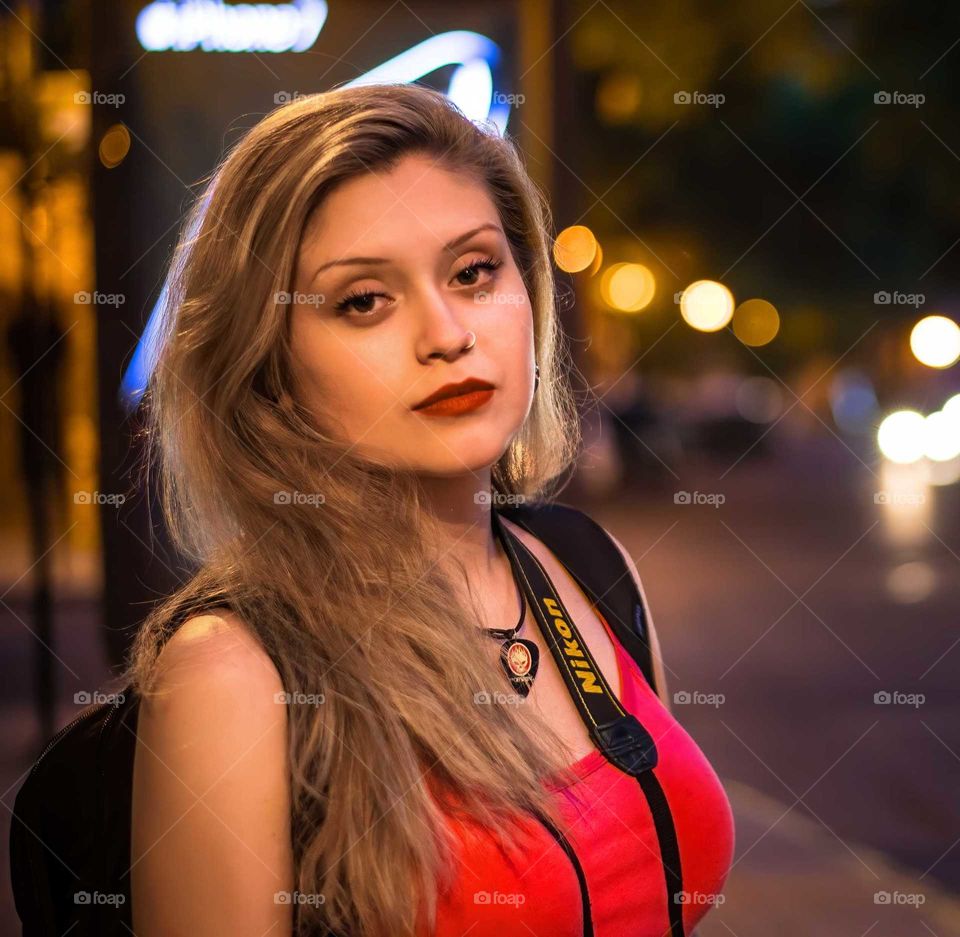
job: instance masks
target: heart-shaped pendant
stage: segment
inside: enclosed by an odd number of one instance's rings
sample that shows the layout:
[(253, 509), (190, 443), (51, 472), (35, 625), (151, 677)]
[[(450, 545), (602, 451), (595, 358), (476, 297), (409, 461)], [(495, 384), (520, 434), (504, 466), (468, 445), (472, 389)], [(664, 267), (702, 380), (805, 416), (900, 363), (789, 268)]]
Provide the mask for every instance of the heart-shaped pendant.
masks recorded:
[(532, 641), (521, 638), (515, 638), (505, 642), (501, 647), (500, 662), (512, 685), (523, 697), (527, 696), (537, 672), (539, 661), (539, 647)]

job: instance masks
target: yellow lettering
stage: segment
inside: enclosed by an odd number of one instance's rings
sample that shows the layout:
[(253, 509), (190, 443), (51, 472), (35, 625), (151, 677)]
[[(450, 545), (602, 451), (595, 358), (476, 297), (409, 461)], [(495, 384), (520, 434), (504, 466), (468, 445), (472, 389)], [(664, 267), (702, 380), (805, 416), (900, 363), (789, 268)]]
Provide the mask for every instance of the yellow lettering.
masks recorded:
[(596, 683), (596, 674), (591, 671), (576, 670), (575, 673), (581, 680), (581, 688), (583, 692), (592, 693), (603, 693), (603, 688)]
[(568, 657), (584, 657), (584, 656), (577, 641), (565, 641), (565, 652)]

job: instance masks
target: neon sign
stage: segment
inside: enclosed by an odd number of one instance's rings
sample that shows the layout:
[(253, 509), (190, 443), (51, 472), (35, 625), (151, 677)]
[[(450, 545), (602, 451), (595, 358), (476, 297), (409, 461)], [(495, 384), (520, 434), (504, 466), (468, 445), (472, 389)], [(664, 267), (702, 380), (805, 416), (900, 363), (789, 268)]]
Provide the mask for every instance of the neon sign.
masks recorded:
[(433, 36), (397, 55), (362, 75), (346, 83), (346, 87), (377, 83), (401, 83), (412, 82), (452, 63), (458, 66), (451, 77), (446, 94), (472, 121), (491, 120), (502, 134), (505, 130), (509, 108), (504, 95), (494, 95), (494, 70), (499, 71), (502, 56), (499, 47), (487, 37), (472, 31), (452, 31)]
[(135, 29), (142, 47), (148, 51), (189, 51), (193, 50), (229, 52), (302, 52), (313, 46), (327, 18), (328, 8), (325, 0), (295, 0), (282, 4), (246, 4), (227, 5), (217, 0), (155, 0), (138, 13)]

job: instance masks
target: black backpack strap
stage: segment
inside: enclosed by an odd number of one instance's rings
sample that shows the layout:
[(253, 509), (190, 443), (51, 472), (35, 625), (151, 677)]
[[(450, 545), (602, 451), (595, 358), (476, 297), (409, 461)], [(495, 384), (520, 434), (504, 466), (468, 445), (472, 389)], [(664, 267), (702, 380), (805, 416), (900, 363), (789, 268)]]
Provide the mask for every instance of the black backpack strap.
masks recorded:
[(650, 687), (659, 695), (653, 668), (644, 602), (633, 576), (622, 554), (607, 532), (584, 512), (561, 502), (497, 506), (498, 512), (538, 538), (552, 551), (604, 617), (622, 644), (639, 666)]

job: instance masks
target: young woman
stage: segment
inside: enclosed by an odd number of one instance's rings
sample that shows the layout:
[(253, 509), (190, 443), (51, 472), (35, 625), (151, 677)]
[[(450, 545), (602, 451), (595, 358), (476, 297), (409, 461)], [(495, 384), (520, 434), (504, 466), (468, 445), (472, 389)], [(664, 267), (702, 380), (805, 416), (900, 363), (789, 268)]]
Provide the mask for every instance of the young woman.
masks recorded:
[[(733, 853), (730, 805), (708, 761), (670, 713), (655, 639), (658, 697), (577, 584), (542, 541), (505, 517), (500, 522), (540, 561), (610, 687), (657, 741), (659, 779), (675, 825), (685, 890), (668, 909), (657, 824), (639, 785), (598, 751), (521, 592), (490, 515), (500, 498), (545, 500), (577, 454), (579, 435), (555, 310), (547, 210), (511, 142), (469, 121), (437, 91), (404, 85), (342, 89), (303, 98), (268, 115), (229, 153), (194, 212), (171, 269), (167, 314), (146, 402), (171, 531), (198, 570), (189, 583), (151, 616), (139, 637), (129, 669), (141, 702), (134, 774), (130, 886), (137, 937), (341, 935), (642, 935), (687, 934), (719, 897)], [(512, 694), (487, 629), (513, 629), (520, 620), (541, 661), (527, 694)]]

